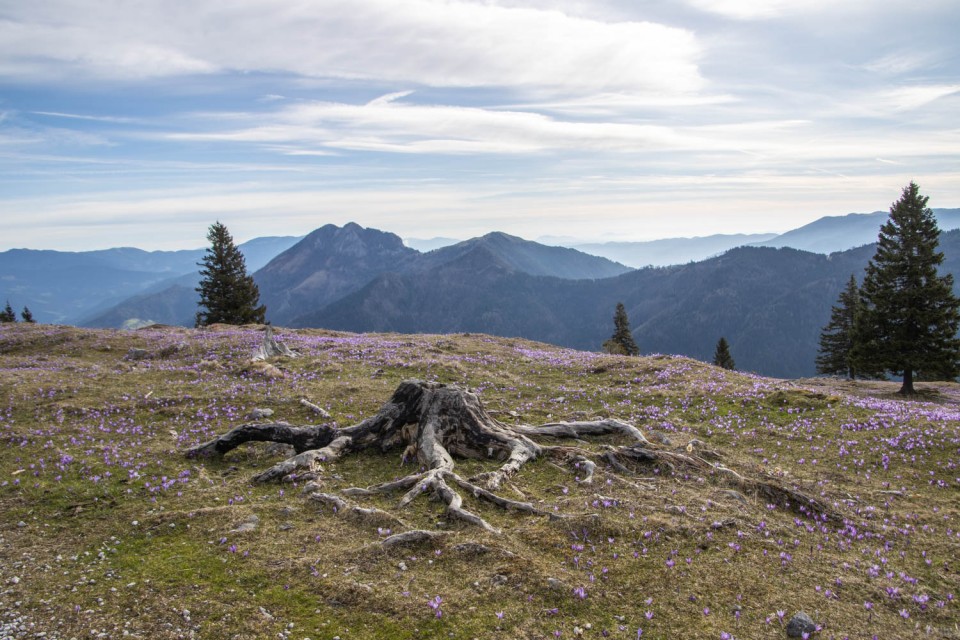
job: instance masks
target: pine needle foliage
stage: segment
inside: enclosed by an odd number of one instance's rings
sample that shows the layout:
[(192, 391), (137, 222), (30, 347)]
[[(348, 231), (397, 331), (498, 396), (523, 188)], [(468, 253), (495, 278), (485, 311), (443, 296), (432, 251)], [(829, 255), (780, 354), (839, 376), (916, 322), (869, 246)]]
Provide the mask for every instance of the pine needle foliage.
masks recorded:
[(16, 322), (16, 316), (8, 300), (4, 309), (0, 313), (0, 322), (5, 323), (12, 323)]
[(713, 361), (713, 365), (729, 370), (735, 370), (736, 368), (735, 362), (730, 352), (728, 343), (725, 337), (720, 337), (716, 346)]
[(210, 244), (200, 266), (201, 282), (197, 290), (200, 294), (199, 309), (196, 315), (196, 326), (201, 327), (216, 323), (239, 325), (251, 323), (263, 323), (265, 319), (265, 306), (259, 304), (259, 290), (252, 277), (247, 274), (244, 256), (235, 245), (233, 239), (225, 225), (218, 221), (209, 228), (207, 238)]
[(953, 278), (951, 274), (939, 275), (938, 269), (945, 257), (938, 249), (940, 231), (932, 211), (927, 207), (928, 197), (920, 194), (918, 185), (912, 181), (903, 191), (900, 199), (891, 206), (889, 220), (881, 227), (876, 253), (868, 264), (861, 292), (863, 305), (862, 322), (858, 323), (855, 358), (869, 368), (887, 371), (904, 379), (899, 393), (914, 394), (913, 382), (915, 375), (927, 379), (954, 379), (960, 372), (960, 340), (956, 337), (960, 320), (960, 302), (953, 294)]
[(21, 317), (24, 323), (34, 323), (36, 322), (31, 311), (25, 306), (21, 312)]
[(610, 339), (604, 342), (602, 346), (604, 351), (608, 353), (633, 356), (639, 356), (640, 350), (633, 337), (627, 313), (622, 302), (618, 302), (616, 308), (614, 318), (615, 329), (613, 334)]
[(877, 377), (882, 374), (882, 370), (867, 372), (859, 369), (855, 356), (855, 339), (857, 324), (860, 320), (863, 309), (860, 290), (855, 276), (852, 273), (845, 288), (840, 294), (836, 303), (832, 308), (829, 322), (821, 331), (819, 342), (819, 351), (816, 361), (817, 372), (821, 374), (844, 376), (852, 380), (858, 377)]

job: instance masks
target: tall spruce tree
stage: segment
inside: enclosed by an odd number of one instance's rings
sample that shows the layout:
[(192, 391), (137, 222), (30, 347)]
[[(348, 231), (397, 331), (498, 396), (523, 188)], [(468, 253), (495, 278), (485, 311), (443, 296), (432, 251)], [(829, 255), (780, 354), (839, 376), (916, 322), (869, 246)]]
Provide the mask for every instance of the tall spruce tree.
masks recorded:
[(868, 264), (861, 291), (863, 310), (855, 335), (855, 360), (871, 368), (902, 376), (901, 394), (913, 394), (915, 375), (928, 379), (954, 379), (960, 372), (960, 340), (956, 337), (960, 320), (960, 301), (952, 294), (953, 278), (951, 274), (938, 275), (938, 267), (945, 258), (938, 249), (940, 231), (932, 211), (927, 207), (928, 197), (920, 195), (918, 186), (912, 181), (902, 192), (901, 198), (891, 205), (889, 220), (881, 227), (876, 253)]
[(819, 351), (816, 361), (816, 371), (821, 374), (845, 376), (852, 380), (858, 377), (874, 377), (881, 372), (875, 371), (867, 372), (859, 370), (855, 359), (855, 334), (863, 307), (860, 297), (860, 290), (855, 277), (852, 273), (846, 287), (840, 294), (836, 304), (832, 308), (829, 322), (821, 331), (819, 342)]
[(233, 239), (225, 226), (218, 221), (210, 227), (207, 238), (211, 244), (198, 267), (202, 266), (200, 286), (196, 289), (200, 294), (199, 309), (196, 315), (196, 326), (200, 327), (215, 323), (221, 323), (237, 325), (251, 323), (263, 323), (265, 318), (265, 306), (259, 304), (259, 290), (252, 277), (247, 274), (244, 256), (235, 245)]
[(729, 345), (725, 338), (726, 337), (721, 337), (716, 345), (713, 360), (713, 365), (730, 370), (735, 370), (736, 367), (735, 362), (729, 351)]
[(5, 323), (16, 323), (16, 316), (13, 309), (10, 304), (9, 300), (7, 300), (5, 308), (0, 312), (0, 322)]
[(634, 340), (625, 308), (623, 304), (618, 302), (616, 308), (614, 318), (615, 329), (613, 334), (610, 339), (604, 342), (602, 346), (607, 353), (625, 355), (635, 356), (639, 355), (640, 351), (638, 346)]
[(21, 317), (24, 323), (34, 323), (36, 322), (31, 311), (25, 306), (21, 312)]

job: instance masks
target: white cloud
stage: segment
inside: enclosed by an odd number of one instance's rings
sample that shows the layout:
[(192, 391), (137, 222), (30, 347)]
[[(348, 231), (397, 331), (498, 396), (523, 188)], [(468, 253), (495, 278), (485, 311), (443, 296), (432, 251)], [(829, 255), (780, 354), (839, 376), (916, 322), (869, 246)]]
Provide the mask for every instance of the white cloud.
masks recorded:
[(919, 3), (913, 0), (844, 0), (684, 0), (687, 4), (705, 12), (716, 14), (728, 18), (747, 21), (786, 18), (796, 16), (816, 16), (818, 21), (822, 22), (841, 17), (859, 16), (868, 19), (882, 14), (900, 16), (909, 15), (914, 16), (920, 13), (941, 11), (955, 7), (955, 0), (925, 0)]
[(960, 92), (960, 85), (924, 85), (903, 87), (883, 92), (880, 97), (880, 103), (896, 111), (907, 111), (920, 108), (937, 100)]
[(269, 114), (250, 114), (245, 118), (257, 125), (223, 132), (181, 133), (169, 136), (176, 140), (210, 140), (278, 144), (311, 148), (421, 153), (460, 154), (493, 153), (529, 153), (563, 149), (624, 151), (648, 148), (673, 148), (690, 147), (694, 141), (682, 137), (668, 127), (654, 125), (607, 122), (576, 122), (559, 120), (537, 113), (452, 106), (428, 106), (400, 102), (410, 91), (384, 96), (362, 105), (335, 103), (304, 103)]
[(869, 62), (863, 66), (866, 70), (883, 75), (900, 75), (924, 69), (937, 62), (939, 56), (927, 51), (899, 51), (886, 54)]
[[(440, 235), (467, 237), (498, 230), (534, 239), (550, 228), (588, 240), (617, 229), (619, 240), (741, 232), (786, 231), (824, 215), (883, 210), (897, 197), (900, 187), (915, 178), (934, 199), (933, 206), (950, 206), (960, 200), (960, 174), (955, 170), (917, 174), (911, 166), (884, 173), (848, 177), (832, 174), (785, 174), (770, 170), (735, 171), (724, 175), (683, 175), (587, 176), (572, 180), (529, 180), (523, 177), (487, 185), (452, 183), (365, 184), (284, 190), (249, 184), (224, 188), (213, 185), (164, 190), (106, 192), (84, 197), (41, 197), (7, 201), (8, 210), (31, 211), (31, 216), (0, 218), (0, 251), (12, 245), (79, 250), (127, 245), (171, 249), (203, 246), (207, 226), (216, 218), (224, 222), (239, 241), (271, 233), (304, 234), (327, 223), (342, 224), (351, 221), (408, 236), (430, 237)], [(144, 220), (151, 220), (149, 235), (144, 235)]]
[(13, 3), (0, 25), (0, 71), (8, 75), (44, 72), (56, 75), (75, 73), (124, 78), (206, 73), (222, 70), (290, 73), (313, 77), (350, 78), (458, 87), (493, 86), (554, 92), (620, 90), (636, 92), (693, 92), (703, 84), (696, 66), (700, 51), (694, 35), (687, 30), (646, 22), (607, 23), (543, 9), (506, 7), (463, 0), (321, 0), (294, 4), (285, 0), (248, 0), (241, 2), (154, 0), (132, 3), (78, 3), (62, 0), (39, 3)]

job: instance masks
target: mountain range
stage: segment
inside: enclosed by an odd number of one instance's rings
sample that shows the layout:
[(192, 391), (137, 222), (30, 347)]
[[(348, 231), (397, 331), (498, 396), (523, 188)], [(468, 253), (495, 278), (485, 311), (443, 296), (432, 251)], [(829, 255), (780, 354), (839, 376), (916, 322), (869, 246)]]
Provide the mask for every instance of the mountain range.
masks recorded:
[[(205, 254), (205, 249), (170, 251), (147, 251), (125, 247), (84, 252), (66, 252), (47, 250), (13, 249), (0, 253), (0, 295), (18, 310), (28, 306), (37, 321), (44, 323), (83, 324), (86, 319), (100, 315), (115, 305), (127, 303), (130, 297), (163, 290), (175, 283), (183, 281), (192, 289), (199, 280), (197, 265)], [(259, 237), (237, 247), (243, 252), (249, 270), (259, 269), (280, 252), (298, 242), (300, 237)]]
[[(639, 242), (582, 243), (569, 239), (555, 239), (546, 243), (570, 247), (593, 255), (602, 256), (635, 268), (650, 266), (668, 266), (703, 260), (740, 246), (788, 247), (817, 253), (828, 254), (876, 242), (879, 229), (888, 216), (888, 212), (879, 212), (822, 217), (808, 224), (781, 234), (720, 234), (701, 237), (664, 239)], [(960, 209), (933, 209), (941, 230), (960, 229)]]
[[(739, 368), (777, 377), (812, 376), (819, 332), (828, 319), (829, 310), (851, 273), (860, 276), (875, 247), (871, 245), (825, 254), (773, 246), (740, 246), (695, 263), (637, 269), (569, 248), (542, 245), (498, 232), (424, 252), (405, 245), (397, 235), (351, 223), (341, 227), (326, 225), (301, 238), (262, 238), (241, 245), (267, 308), (267, 319), (275, 325), (364, 331), (427, 332), (478, 332), (529, 338), (580, 349), (596, 350), (612, 331), (612, 314), (617, 302), (624, 302), (642, 352), (678, 353), (708, 361), (720, 336), (726, 337)], [(41, 322), (62, 322), (62, 317), (50, 320), (45, 306), (21, 300), (59, 300), (61, 317), (73, 312), (72, 324), (103, 327), (129, 327), (151, 322), (192, 326), (197, 304), (197, 265), (204, 251), (142, 252), (133, 248), (75, 254), (20, 250), (0, 253), (0, 281), (17, 309), (27, 303)], [(819, 246), (856, 242), (864, 220), (872, 220), (874, 238), (886, 215), (864, 214), (824, 219), (760, 244), (784, 242)], [(956, 273), (960, 264), (960, 231), (943, 232), (940, 246), (948, 258), (943, 271)], [(937, 210), (940, 220), (948, 226), (960, 220), (960, 210)], [(55, 282), (42, 291), (43, 277)], [(97, 276), (107, 283), (94, 290)]]

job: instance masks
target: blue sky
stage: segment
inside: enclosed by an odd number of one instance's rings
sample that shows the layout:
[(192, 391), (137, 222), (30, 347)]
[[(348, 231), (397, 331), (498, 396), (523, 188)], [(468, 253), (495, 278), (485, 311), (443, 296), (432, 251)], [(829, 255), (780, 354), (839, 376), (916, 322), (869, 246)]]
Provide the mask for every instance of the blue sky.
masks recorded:
[(262, 235), (300, 235), (328, 223), (356, 222), (411, 237), (469, 237), (498, 230), (529, 238), (567, 235), (588, 240), (620, 240), (789, 230), (825, 215), (886, 210), (910, 180), (916, 180), (934, 207), (960, 207), (960, 5), (954, 0), (304, 0), (169, 0), (110, 2), (0, 0), (0, 250), (17, 247), (81, 250), (121, 246), (163, 249), (202, 247), (209, 223), (223, 221), (239, 242)]

